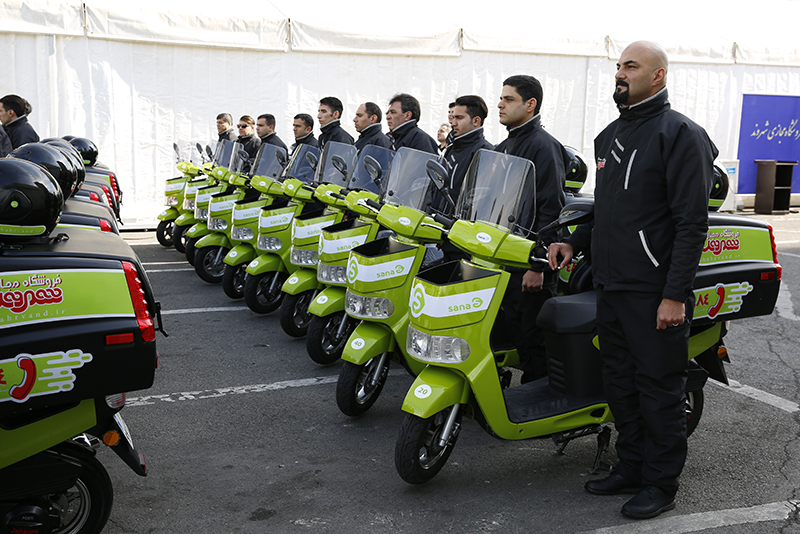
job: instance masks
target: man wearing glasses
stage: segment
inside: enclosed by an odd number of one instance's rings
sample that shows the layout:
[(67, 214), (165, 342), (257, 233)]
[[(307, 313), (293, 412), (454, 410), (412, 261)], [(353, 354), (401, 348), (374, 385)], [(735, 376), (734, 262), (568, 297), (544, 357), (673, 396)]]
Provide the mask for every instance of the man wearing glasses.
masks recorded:
[(240, 118), (237, 126), (239, 134), (237, 142), (243, 145), (243, 149), (248, 155), (251, 160), (255, 158), (258, 151), (261, 145), (261, 139), (254, 134), (255, 121), (250, 115), (245, 115)]

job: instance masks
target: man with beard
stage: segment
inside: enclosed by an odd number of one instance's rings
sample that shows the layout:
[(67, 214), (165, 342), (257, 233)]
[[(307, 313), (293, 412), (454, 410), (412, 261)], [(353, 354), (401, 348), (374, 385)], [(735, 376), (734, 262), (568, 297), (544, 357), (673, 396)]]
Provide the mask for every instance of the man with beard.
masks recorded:
[(403, 147), (407, 147), (433, 154), (438, 154), (438, 146), (435, 140), (419, 128), (417, 124), (420, 118), (420, 104), (416, 98), (409, 94), (402, 93), (394, 95), (389, 103), (390, 106), (386, 113), (387, 124), (390, 129), (388, 136), (392, 142), (392, 149), (397, 150)]
[(597, 292), (597, 324), (606, 398), (616, 420), (618, 464), (607, 478), (586, 482), (585, 490), (598, 495), (636, 494), (622, 506), (622, 514), (636, 519), (651, 518), (674, 508), (679, 476), (686, 460), (687, 445), (684, 391), (688, 373), (688, 340), (694, 302), (692, 286), (707, 234), (707, 206), (717, 150), (702, 128), (670, 107), (666, 86), (668, 63), (666, 52), (657, 43), (638, 41), (625, 48), (617, 64), (615, 99), (621, 115), (595, 138), (596, 178), (594, 225), (583, 225), (563, 243), (552, 244), (549, 251), (550, 266), (556, 267), (559, 253), (564, 258), (560, 265), (567, 265), (574, 253), (591, 247), (593, 276)]
[(320, 100), (317, 117), (320, 123), (321, 134), (319, 138), (319, 146), (324, 149), (325, 145), (330, 141), (353, 145), (354, 141), (353, 137), (344, 130), (340, 124), (340, 118), (343, 111), (343, 104), (337, 97), (326, 97)]
[(378, 105), (372, 102), (366, 102), (358, 107), (355, 116), (353, 120), (356, 131), (360, 134), (358, 139), (356, 140), (355, 145), (359, 152), (366, 146), (373, 145), (389, 149), (393, 148), (391, 142), (385, 134), (383, 134), (381, 126), (382, 113)]
[(280, 147), (288, 152), (288, 149), (284, 142), (278, 137), (274, 130), (276, 122), (274, 115), (270, 114), (262, 114), (257, 118), (256, 129), (257, 134), (261, 140), (261, 144), (268, 144)]
[(293, 122), (293, 130), (295, 138), (295, 142), (291, 148), (292, 154), (298, 145), (305, 144), (315, 147), (319, 147), (319, 143), (313, 133), (313, 128), (314, 122), (312, 117), (308, 114), (300, 113), (295, 116)]

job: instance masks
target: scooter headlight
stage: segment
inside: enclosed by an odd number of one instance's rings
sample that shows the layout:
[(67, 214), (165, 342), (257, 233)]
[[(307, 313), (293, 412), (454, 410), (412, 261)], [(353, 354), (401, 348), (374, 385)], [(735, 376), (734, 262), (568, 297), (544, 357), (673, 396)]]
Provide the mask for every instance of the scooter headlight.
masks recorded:
[(394, 311), (394, 304), (390, 299), (382, 297), (368, 297), (355, 294), (347, 290), (345, 301), (345, 311), (351, 316), (362, 319), (385, 319), (391, 316)]
[(195, 218), (198, 220), (207, 220), (208, 218), (208, 209), (206, 208), (196, 208), (195, 211)]
[(254, 230), (250, 228), (244, 227), (240, 227), (234, 226), (231, 235), (232, 239), (243, 241), (247, 241), (253, 239), (255, 235)]
[(228, 226), (228, 222), (224, 219), (216, 218), (210, 218), (208, 222), (208, 229), (216, 231), (222, 231), (226, 230)]
[(183, 204), (183, 209), (189, 211), (194, 211), (196, 206), (196, 202), (195, 199), (191, 199), (185, 198)]
[(449, 363), (454, 364), (463, 362), (470, 356), (470, 347), (466, 340), (458, 337), (450, 336), (440, 336), (427, 334), (409, 326), (407, 336), (407, 350), (408, 354), (419, 360), (434, 363)]
[(281, 239), (276, 237), (268, 236), (259, 236), (257, 244), (257, 248), (261, 250), (270, 251), (278, 251), (283, 248), (283, 244)]
[(178, 201), (177, 197), (173, 196), (168, 196), (166, 197), (165, 198), (165, 205), (168, 206), (176, 206), (178, 205)]
[(320, 282), (327, 284), (347, 284), (346, 266), (328, 265), (329, 264), (318, 263), (318, 272), (317, 277)]
[(308, 266), (315, 266), (318, 262), (318, 254), (316, 250), (301, 249), (293, 247), (292, 246), (290, 260), (293, 265)]

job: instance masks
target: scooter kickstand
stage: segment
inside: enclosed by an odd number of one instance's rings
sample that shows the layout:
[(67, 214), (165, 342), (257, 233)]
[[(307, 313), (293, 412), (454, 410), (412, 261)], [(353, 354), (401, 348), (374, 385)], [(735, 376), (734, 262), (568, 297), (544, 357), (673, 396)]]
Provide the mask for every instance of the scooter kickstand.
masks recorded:
[(608, 463), (601, 461), (602, 454), (607, 451), (610, 443), (611, 435), (610, 427), (604, 426), (597, 436), (597, 441), (598, 447), (595, 460), (591, 474), (598, 474), (600, 470), (607, 471), (611, 471), (611, 467)]

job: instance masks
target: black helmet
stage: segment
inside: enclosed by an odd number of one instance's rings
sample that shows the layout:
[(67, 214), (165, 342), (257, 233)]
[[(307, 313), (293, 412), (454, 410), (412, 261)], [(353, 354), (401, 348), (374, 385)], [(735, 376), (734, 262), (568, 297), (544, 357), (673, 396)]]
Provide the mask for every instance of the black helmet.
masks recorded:
[(714, 165), (713, 181), (708, 205), (709, 211), (718, 211), (722, 205), (727, 195), (729, 187), (729, 178), (727, 172), (717, 165)]
[(16, 148), (9, 156), (18, 159), (29, 161), (42, 167), (58, 182), (65, 200), (73, 194), (78, 178), (78, 172), (76, 166), (66, 153), (56, 146), (42, 143), (29, 143)]
[(63, 151), (68, 156), (75, 166), (77, 170), (77, 181), (75, 187), (73, 188), (73, 192), (79, 190), (85, 179), (85, 168), (81, 154), (75, 147), (68, 142), (60, 138), (49, 138), (39, 141), (56, 147)]
[(73, 138), (74, 140), (76, 136), (70, 135), (66, 135), (61, 138), (62, 139), (68, 142), (70, 142)]
[(575, 148), (568, 146), (563, 146), (569, 156), (569, 159), (566, 166), (566, 174), (565, 191), (572, 193), (578, 193), (586, 180), (588, 173), (588, 168), (584, 156)]
[(60, 187), (53, 177), (41, 167), (33, 163), (13, 158), (2, 158), (0, 162), (0, 240), (48, 235), (52, 232), (60, 218), (64, 200)]
[(98, 155), (98, 148), (92, 141), (86, 138), (80, 138), (76, 137), (69, 141), (81, 154), (84, 164), (90, 166), (94, 165), (96, 163)]

